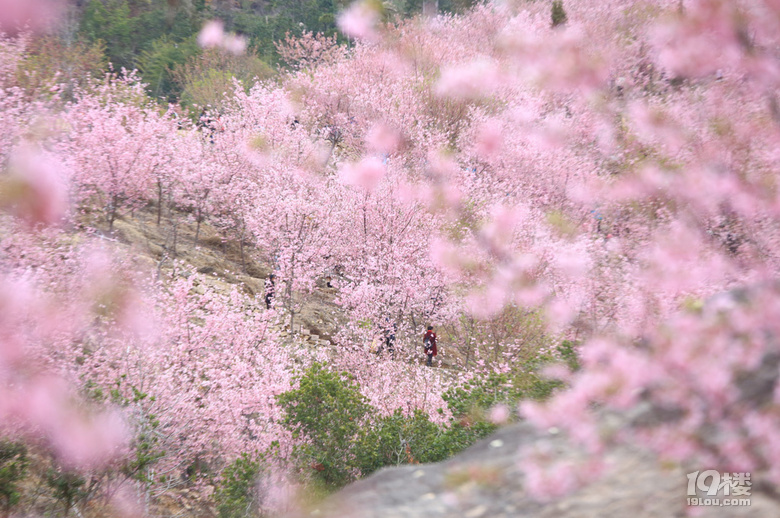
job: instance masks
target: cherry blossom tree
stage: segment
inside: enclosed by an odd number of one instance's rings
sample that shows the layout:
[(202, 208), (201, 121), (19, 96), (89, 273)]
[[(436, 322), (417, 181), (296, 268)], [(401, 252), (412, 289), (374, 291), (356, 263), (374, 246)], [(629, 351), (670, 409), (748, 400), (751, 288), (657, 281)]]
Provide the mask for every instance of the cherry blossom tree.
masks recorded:
[(176, 134), (176, 124), (172, 118), (159, 114), (142, 96), (142, 85), (132, 77), (120, 80), (108, 75), (103, 85), (96, 85), (96, 92), (82, 93), (67, 115), (71, 128), (66, 144), (78, 187), (78, 198), (85, 199), (95, 196), (103, 208), (110, 231), (123, 206), (133, 209), (138, 208), (147, 200), (152, 189), (157, 193), (159, 211), (162, 206), (163, 192), (169, 188), (171, 174), (169, 168), (173, 161), (173, 140)]
[[(292, 327), (304, 295), (329, 271), (339, 270), (336, 299), (346, 319), (331, 363), (354, 374), (368, 400), (384, 414), (422, 410), (441, 422), (442, 391), (483, 372), (507, 372), (534, 357), (550, 357), (554, 343), (577, 343), (582, 369), (552, 372), (568, 384), (546, 404), (523, 404), (523, 415), (541, 427), (557, 426), (596, 457), (613, 443), (640, 444), (683, 466), (706, 465), (729, 471), (753, 471), (760, 480), (778, 483), (776, 316), (778, 255), (776, 170), (778, 165), (778, 8), (773, 2), (701, 0), (695, 2), (624, 0), (602, 4), (573, 0), (564, 3), (566, 23), (551, 23), (549, 4), (483, 4), (460, 16), (422, 17), (383, 26), (372, 6), (362, 2), (346, 11), (339, 24), (354, 41), (348, 50), (312, 34), (279, 45), (291, 68), (277, 82), (241, 89), (200, 129), (181, 127), (149, 101), (132, 75), (92, 83), (53, 118), (54, 106), (25, 96), (9, 77), (24, 51), (23, 40), (0, 40), (0, 119), (9, 129), (0, 138), (4, 208), (21, 233), (3, 241), (2, 304), (24, 309), (10, 311), (3, 341), (4, 402), (27, 361), (55, 387), (117, 389), (125, 426), (137, 431), (154, 428), (166, 457), (143, 468), (171, 474), (199, 460), (217, 465), (255, 447), (292, 451), (295, 439), (278, 426), (279, 409), (272, 399), (293, 384), (295, 363), (311, 360), (271, 333), (274, 312), (255, 312), (241, 294), (204, 290), (197, 276), (175, 277), (147, 288), (158, 333), (145, 332), (131, 308), (134, 291), (108, 274), (115, 259), (66, 246), (41, 228), (57, 225), (65, 213), (67, 181), (83, 208), (100, 207), (110, 229), (122, 209), (138, 209), (154, 201), (193, 211), (198, 225), (206, 218), (244, 250), (249, 244), (271, 264), (281, 283), (280, 300)], [(369, 356), (363, 347), (391, 321), (414, 348), (424, 323), (442, 327), (464, 366), (449, 380), (411, 362), (412, 351), (393, 360)], [(545, 498), (544, 481), (554, 474), (572, 482), (585, 480), (570, 469), (545, 463), (543, 452), (526, 452), (529, 487)], [(68, 411), (49, 422), (21, 407), (1, 406), (20, 428), (37, 427), (59, 448), (57, 424), (70, 419)], [(594, 407), (640, 415), (617, 430), (607, 430)], [(201, 35), (203, 45), (234, 46), (218, 26), (208, 26)], [(57, 406), (35, 376), (19, 385)], [(48, 310), (64, 331), (58, 335), (46, 323)], [(92, 285), (81, 277), (91, 270), (101, 272)], [(92, 455), (82, 444), (73, 458)], [(150, 473), (156, 491), (167, 487)], [(310, 359), (328, 359), (322, 350)]]

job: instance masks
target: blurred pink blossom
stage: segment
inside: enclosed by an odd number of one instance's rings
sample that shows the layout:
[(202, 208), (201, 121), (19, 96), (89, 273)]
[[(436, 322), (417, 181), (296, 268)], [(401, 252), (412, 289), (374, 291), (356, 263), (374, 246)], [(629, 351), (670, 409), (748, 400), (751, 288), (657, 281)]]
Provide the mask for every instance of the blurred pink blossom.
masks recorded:
[(548, 326), (552, 332), (558, 332), (563, 329), (573, 321), (577, 314), (576, 308), (569, 302), (560, 297), (556, 297), (546, 306), (546, 315), (548, 322)]
[(561, 247), (557, 252), (555, 259), (556, 266), (565, 274), (569, 277), (576, 280), (585, 276), (591, 268), (591, 257), (587, 254), (587, 250), (577, 247)]
[(375, 40), (377, 36), (376, 31), (376, 26), (379, 21), (379, 14), (376, 8), (368, 1), (360, 1), (354, 3), (338, 17), (337, 25), (342, 32), (346, 35), (353, 38), (371, 41)]
[(459, 167), (457, 163), (447, 151), (440, 149), (433, 150), (428, 153), (428, 163), (430, 171), (431, 172), (438, 177), (445, 179), (453, 178), (459, 172)]
[(447, 240), (437, 237), (431, 238), (430, 251), (430, 258), (437, 267), (445, 271), (455, 274), (459, 271), (466, 259), (462, 251), (458, 246)]
[(222, 43), (225, 35), (224, 30), (224, 22), (217, 20), (211, 20), (206, 23), (198, 35), (198, 42), (201, 47), (207, 48), (220, 46)]
[(68, 192), (63, 165), (57, 160), (32, 144), (23, 144), (12, 154), (10, 162), (10, 174), (0, 186), (0, 205), (8, 205), (15, 215), (31, 226), (38, 224), (53, 225), (61, 222), (68, 209)]
[(260, 492), (265, 495), (264, 508), (273, 512), (273, 514), (289, 513), (292, 511), (298, 511), (299, 494), (301, 489), (298, 483), (291, 481), (283, 469), (275, 468), (271, 468), (268, 472), (261, 477), (256, 483)]
[(507, 422), (510, 416), (510, 410), (506, 405), (502, 404), (498, 404), (491, 408), (489, 414), (489, 418), (491, 422), (498, 425), (503, 424)]
[(489, 95), (499, 87), (501, 82), (500, 74), (495, 63), (483, 59), (479, 59), (474, 61), (444, 68), (435, 90), (441, 96), (464, 100), (472, 100), (481, 98)]
[(13, 34), (21, 30), (31, 30), (36, 31), (45, 30), (54, 24), (60, 17), (65, 3), (60, 0), (0, 0), (0, 33)]
[(21, 319), (20, 311), (29, 315), (30, 309), (34, 304), (34, 296), (32, 287), (29, 282), (19, 279), (11, 279), (0, 276), (0, 283), (3, 287), (0, 297), (0, 376), (7, 369), (15, 367), (17, 363), (22, 361), (25, 355), (24, 341), (25, 335), (17, 329)]
[(378, 158), (372, 157), (368, 157), (355, 164), (345, 164), (339, 171), (339, 178), (345, 184), (361, 187), (370, 191), (376, 188), (380, 181), (385, 176), (387, 171), (385, 166)]
[(222, 46), (224, 49), (233, 54), (238, 55), (242, 54), (246, 51), (247, 47), (247, 39), (243, 36), (233, 34), (229, 34), (223, 39)]
[(219, 20), (211, 20), (205, 24), (198, 36), (198, 42), (201, 47), (206, 48), (213, 48), (218, 47), (237, 55), (242, 54), (246, 51), (247, 45), (247, 41), (245, 37), (230, 33), (225, 33), (224, 28), (224, 23)]
[(123, 418), (119, 413), (109, 411), (91, 417), (81, 416), (74, 412), (66, 415), (51, 434), (54, 446), (59, 450), (61, 458), (64, 463), (73, 467), (84, 468), (90, 468), (102, 465), (123, 452), (123, 448), (126, 444), (128, 438), (127, 431)]
[(466, 299), (466, 306), (469, 312), (476, 318), (489, 318), (495, 315), (506, 306), (507, 298), (506, 290), (494, 283), (489, 286), (485, 293), (474, 293), (469, 295)]
[(134, 518), (146, 516), (136, 490), (128, 485), (123, 485), (111, 496), (110, 503), (112, 512), (119, 518)]
[(3, 394), (0, 403), (0, 414), (4, 423), (19, 423), (27, 430), (37, 435), (42, 433), (54, 448), (62, 462), (73, 467), (86, 468), (98, 466), (120, 454), (127, 438), (126, 427), (120, 413), (109, 411), (90, 416), (77, 406), (75, 395), (71, 392), (66, 381), (52, 375), (41, 375), (26, 380), (13, 393)]
[(525, 474), (525, 486), (529, 494), (539, 501), (547, 501), (568, 494), (580, 486), (580, 470), (575, 462), (568, 460), (557, 460), (551, 446), (543, 443), (534, 450), (526, 449), (521, 456), (520, 468)]
[(369, 149), (376, 152), (385, 153), (392, 153), (396, 151), (400, 143), (400, 136), (397, 131), (387, 125), (382, 123), (378, 123), (371, 128), (366, 136), (366, 142)]
[(503, 129), (500, 124), (494, 121), (490, 121), (481, 125), (478, 130), (476, 138), (476, 150), (477, 154), (484, 158), (494, 156), (500, 152), (503, 144)]

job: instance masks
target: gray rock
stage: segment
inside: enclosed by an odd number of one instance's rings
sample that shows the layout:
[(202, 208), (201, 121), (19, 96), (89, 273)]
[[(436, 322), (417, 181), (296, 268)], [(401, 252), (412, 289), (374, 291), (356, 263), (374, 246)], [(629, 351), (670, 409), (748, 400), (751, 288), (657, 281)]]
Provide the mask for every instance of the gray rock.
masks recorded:
[[(518, 451), (528, 446), (544, 450), (556, 461), (577, 461), (583, 454), (554, 429), (547, 434), (523, 423), (507, 427), (445, 462), (429, 465), (410, 465), (384, 469), (343, 489), (305, 516), (321, 516), (334, 518), (449, 517), (456, 518), (507, 517), (562, 518), (665, 518), (686, 516), (686, 470), (679, 466), (664, 465), (652, 454), (618, 446), (602, 456), (607, 466), (605, 473), (571, 494), (550, 501), (540, 502), (530, 497), (524, 490)], [(780, 503), (754, 490), (749, 507), (701, 507), (699, 517), (717, 517), (780, 516)]]

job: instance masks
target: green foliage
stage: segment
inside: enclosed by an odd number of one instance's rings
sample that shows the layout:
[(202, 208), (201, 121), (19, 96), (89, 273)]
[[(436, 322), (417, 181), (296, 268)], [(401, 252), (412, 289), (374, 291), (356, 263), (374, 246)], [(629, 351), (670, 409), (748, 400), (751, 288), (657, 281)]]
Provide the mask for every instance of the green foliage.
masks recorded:
[(434, 440), (440, 432), (439, 427), (430, 421), (427, 415), (419, 410), (410, 416), (404, 416), (399, 409), (392, 416), (376, 418), (371, 427), (366, 428), (355, 446), (356, 458), (356, 466), (363, 475), (367, 475), (385, 466), (417, 462), (434, 462), (441, 459), (433, 447)]
[(478, 319), (464, 315), (450, 325), (443, 327), (442, 341), (454, 343), (459, 356), (464, 360), (466, 370), (470, 370), (473, 361), (481, 360), (487, 368), (507, 362), (512, 365), (517, 366), (516, 370), (521, 371), (527, 370), (527, 364), (538, 359), (538, 352), (549, 347), (552, 342), (547, 332), (544, 315), (537, 311), (532, 311), (513, 305), (508, 305), (498, 314), (488, 320)]
[(277, 396), (277, 402), (285, 412), (284, 425), (293, 432), (295, 437), (303, 436), (309, 441), (297, 451), (298, 457), (309, 461), (311, 465), (316, 466), (315, 473), (328, 485), (337, 487), (346, 483), (353, 478), (352, 472), (355, 467), (355, 453), (352, 447), (355, 442), (362, 425), (372, 409), (366, 402), (354, 380), (347, 373), (338, 373), (327, 370), (322, 364), (314, 363), (299, 380), (299, 387)]
[(571, 371), (575, 371), (579, 370), (581, 366), (579, 357), (575, 348), (577, 344), (574, 341), (564, 340), (557, 348), (561, 358), (566, 364)]
[(148, 415), (139, 426), (139, 429), (132, 445), (132, 449), (133, 453), (131, 457), (125, 460), (121, 468), (121, 472), (129, 478), (148, 484), (153, 482), (149, 475), (150, 468), (161, 458), (165, 455), (164, 451), (160, 449), (159, 440), (156, 431), (159, 426), (159, 422), (154, 415)]
[(141, 39), (139, 49), (148, 49), (152, 42), (164, 36), (175, 42), (182, 42), (198, 34), (207, 18), (212, 16), (201, 7), (195, 5), (189, 6), (185, 3), (175, 3), (164, 0), (145, 0), (142, 8), (138, 8), (138, 15), (134, 20), (134, 25), (135, 34)]
[(184, 63), (192, 56), (196, 55), (199, 51), (196, 41), (192, 38), (178, 42), (173, 41), (165, 35), (152, 42), (150, 49), (141, 52), (137, 62), (138, 68), (143, 76), (144, 80), (148, 85), (148, 91), (154, 98), (162, 98), (167, 101), (175, 101), (181, 92), (173, 77), (173, 71), (176, 66)]
[(176, 63), (183, 63), (194, 49), (193, 36), (200, 30), (203, 20), (201, 9), (182, 6), (176, 8), (160, 0), (150, 0), (137, 5), (126, 0), (91, 0), (84, 11), (80, 28), (81, 35), (90, 42), (102, 42), (107, 56), (116, 70), (123, 68), (132, 69), (142, 64), (149, 69), (149, 77), (145, 74), (144, 79), (152, 84), (152, 95), (167, 95), (171, 93), (165, 86), (170, 87), (170, 79), (159, 72)]
[(87, 482), (82, 476), (75, 472), (61, 469), (49, 468), (44, 479), (47, 486), (51, 489), (53, 497), (64, 506), (64, 516), (67, 516), (75, 503), (86, 496), (87, 492), (83, 489)]
[(195, 483), (199, 480), (210, 478), (214, 474), (211, 468), (207, 462), (203, 460), (200, 456), (196, 456), (186, 468), (184, 474), (189, 483)]
[[(296, 459), (302, 469), (312, 472), (315, 482), (324, 484), (326, 488), (335, 489), (351, 481), (359, 475), (365, 476), (385, 466), (413, 463), (439, 462), (453, 455), (494, 431), (497, 427), (483, 419), (466, 419), (467, 410), (474, 406), (466, 389), (462, 389), (452, 400), (459, 398), (454, 411), (456, 418), (448, 427), (434, 424), (425, 413), (419, 410), (410, 415), (404, 415), (399, 409), (391, 416), (380, 416), (377, 410), (366, 403), (354, 381), (345, 374), (328, 371), (320, 364), (314, 364), (300, 379), (299, 387), (278, 396), (277, 400), (286, 413), (284, 424), (297, 436), (307, 439), (307, 444), (296, 449)], [(500, 397), (486, 395), (489, 389), (485, 389), (476, 397), (484, 406)]]
[(442, 11), (449, 12), (462, 13), (471, 9), (480, 2), (477, 0), (440, 0), (440, 7)]
[[(258, 60), (273, 65), (279, 62), (275, 43), (284, 39), (288, 33), (297, 36), (306, 31), (342, 37), (336, 28), (337, 14), (352, 2), (346, 0), (244, 1), (239, 9), (235, 4), (197, 1), (183, 3), (160, 0), (89, 0), (80, 18), (79, 36), (88, 43), (99, 46), (115, 70), (139, 68), (152, 96), (171, 102), (183, 95), (185, 104), (203, 104), (203, 94), (226, 91), (223, 86), (232, 74), (242, 80), (243, 63), (238, 70), (219, 69), (201, 74), (190, 88), (173, 79), (172, 72), (199, 52), (192, 42), (207, 18), (224, 20), (226, 29), (247, 36)], [(422, 12), (422, 0), (392, 0), (379, 3), (388, 21), (397, 15), (412, 16)], [(439, 0), (439, 9), (445, 12), (462, 12), (472, 7), (477, 0)]]
[(535, 373), (531, 373), (519, 379), (518, 387), (521, 388), (524, 398), (539, 401), (544, 400), (550, 397), (554, 390), (563, 386), (562, 382), (541, 377)]
[(497, 404), (504, 404), (513, 409), (524, 396), (524, 391), (514, 385), (508, 374), (489, 373), (489, 374), (475, 377), (459, 386), (451, 389), (444, 393), (442, 397), (446, 401), (451, 412), (456, 419), (461, 419), (467, 417), (478, 417)]
[(24, 478), (29, 462), (27, 456), (27, 448), (21, 443), (4, 440), (0, 442), (0, 507), (3, 511), (3, 516), (8, 516), (11, 510), (18, 502), (20, 497), (19, 486), (20, 481)]
[(484, 419), (469, 421), (467, 418), (460, 421), (452, 423), (444, 429), (444, 433), (438, 436), (432, 449), (440, 455), (434, 461), (440, 461), (450, 457), (460, 452), (469, 447), (479, 440), (488, 436), (497, 430), (498, 426)]
[(447, 426), (440, 426), (433, 423), (425, 413), (419, 410), (407, 417), (398, 409), (393, 415), (376, 419), (371, 426), (361, 435), (360, 440), (355, 446), (356, 464), (363, 476), (367, 475), (383, 467), (412, 463), (429, 463), (442, 461), (458, 453), (494, 431), (498, 427), (484, 420), (473, 422), (454, 422)]
[(445, 392), (442, 397), (446, 401), (451, 412), (455, 418), (469, 422), (482, 422), (486, 413), (496, 405), (502, 404), (511, 409), (517, 408), (518, 403), (524, 399), (543, 400), (550, 396), (554, 390), (562, 385), (559, 381), (542, 378), (535, 373), (539, 367), (550, 360), (544, 358), (535, 362), (526, 362), (523, 367), (513, 372), (505, 373), (490, 373), (476, 376), (470, 380)]
[(423, 0), (405, 0), (403, 4), (404, 6), (404, 16), (413, 16), (418, 14), (422, 12), (423, 4)]
[(249, 37), (251, 46), (255, 48), (258, 55), (265, 63), (278, 64), (278, 56), (274, 42), (283, 40), (288, 33), (297, 36), (301, 35), (303, 31), (320, 32), (327, 35), (339, 34), (336, 28), (336, 19), (338, 12), (351, 2), (344, 2), (340, 5), (332, 0), (304, 0), (293, 2), (276, 0), (255, 11), (244, 10), (226, 13), (218, 18), (226, 20), (227, 28)]
[(238, 458), (224, 470), (215, 491), (214, 498), (219, 518), (247, 518), (259, 515), (260, 496), (258, 491), (257, 482), (258, 477), (263, 470), (264, 460), (262, 456), (251, 456), (245, 453)]
[(553, 0), (551, 12), (551, 21), (552, 27), (557, 27), (563, 25), (567, 22), (567, 15), (563, 7), (562, 0)]
[(102, 42), (105, 46), (106, 54), (116, 69), (123, 67), (132, 68), (136, 51), (137, 40), (133, 39), (133, 20), (130, 15), (130, 8), (125, 0), (110, 0), (104, 3), (99, 0), (91, 0), (87, 6), (82, 19), (81, 33), (91, 42)]
[(192, 56), (183, 64), (177, 66), (172, 76), (180, 93), (181, 104), (192, 108), (196, 106), (203, 107), (209, 105), (218, 108), (234, 90), (234, 78), (238, 80), (248, 89), (256, 80), (262, 80), (270, 77), (275, 73), (271, 68), (252, 52), (239, 56), (232, 55), (213, 49), (207, 49), (197, 55)]
[[(391, 416), (380, 416), (376, 409), (367, 404), (354, 380), (346, 374), (331, 371), (316, 362), (299, 379), (299, 387), (277, 396), (277, 401), (285, 412), (284, 424), (297, 439), (305, 439), (304, 445), (296, 448), (295, 457), (299, 467), (316, 482), (332, 490), (349, 482), (359, 475), (365, 476), (385, 466), (443, 461), (497, 430), (497, 426), (486, 418), (487, 411), (500, 403), (512, 409), (523, 399), (545, 399), (561, 382), (542, 379), (535, 374), (538, 368), (555, 358), (538, 357), (533, 361), (527, 361), (516, 372), (484, 374), (448, 391), (443, 395), (453, 416), (448, 426), (436, 425), (422, 410), (406, 416), (399, 409)], [(568, 361), (576, 361), (572, 343), (564, 342), (559, 349), (560, 356)]]
[[(154, 482), (149, 476), (150, 468), (166, 453), (161, 449), (158, 431), (160, 423), (155, 414), (145, 411), (142, 403), (156, 401), (154, 397), (132, 385), (123, 384), (126, 377), (122, 376), (115, 382), (115, 386), (110, 389), (108, 398), (112, 404), (122, 407), (134, 406), (141, 410), (132, 413), (139, 416), (135, 423), (135, 436), (131, 444), (132, 455), (126, 458), (119, 467), (119, 471), (127, 478), (147, 484)], [(102, 388), (93, 381), (89, 379), (85, 384), (85, 394), (87, 398), (99, 403), (105, 402), (106, 396)]]
[(106, 67), (106, 60), (102, 43), (89, 43), (80, 39), (69, 41), (49, 35), (31, 39), (25, 59), (19, 64), (16, 73), (17, 84), (28, 92), (34, 92), (38, 95), (42, 95), (56, 83), (64, 84), (67, 96), (72, 93), (71, 89), (76, 85), (84, 85), (90, 77), (101, 77)]

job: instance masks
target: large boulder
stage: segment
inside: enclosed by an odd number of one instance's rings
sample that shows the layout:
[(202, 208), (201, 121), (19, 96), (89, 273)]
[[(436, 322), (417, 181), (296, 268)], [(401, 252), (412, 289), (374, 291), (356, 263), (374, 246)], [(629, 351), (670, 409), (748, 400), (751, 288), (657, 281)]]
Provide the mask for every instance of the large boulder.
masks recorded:
[(666, 518), (693, 515), (704, 517), (780, 516), (780, 503), (754, 490), (748, 506), (686, 508), (687, 471), (678, 466), (664, 465), (649, 453), (620, 446), (608, 451), (604, 457), (607, 467), (603, 476), (597, 477), (573, 493), (543, 503), (529, 496), (524, 487), (518, 451), (528, 446), (544, 451), (557, 462), (577, 461), (583, 455), (554, 429), (542, 433), (525, 422), (507, 427), (445, 462), (427, 465), (410, 465), (384, 469), (343, 489), (306, 515), (338, 518), (407, 517), (497, 518), (505, 517), (563, 518), (586, 517), (613, 518)]

